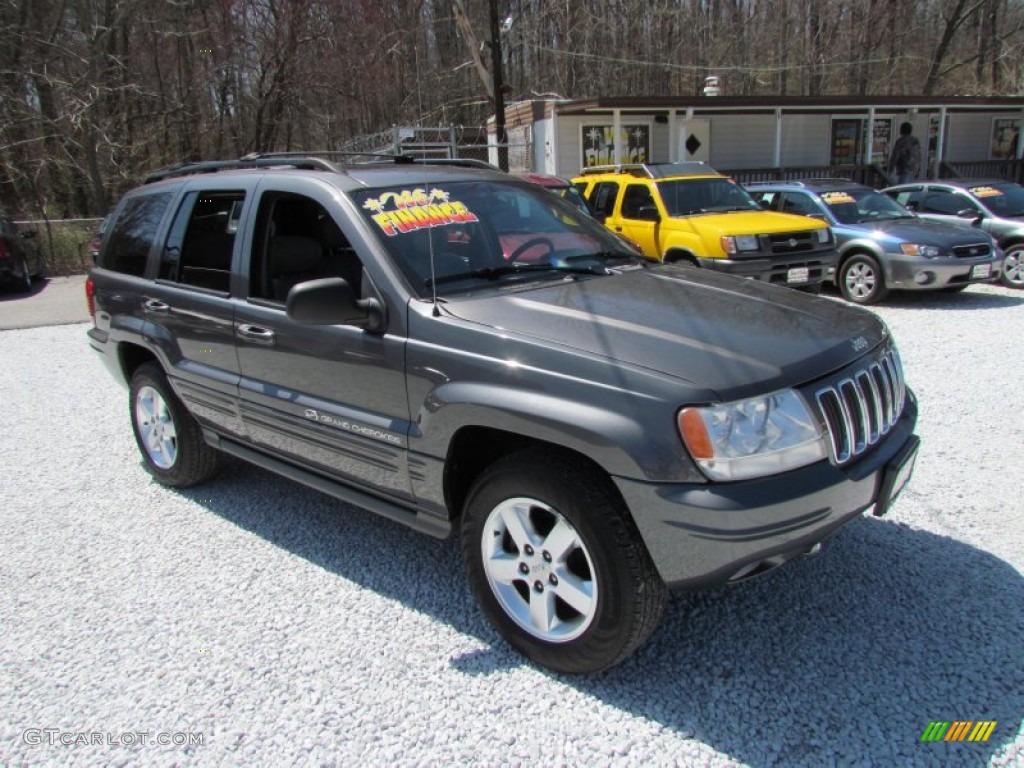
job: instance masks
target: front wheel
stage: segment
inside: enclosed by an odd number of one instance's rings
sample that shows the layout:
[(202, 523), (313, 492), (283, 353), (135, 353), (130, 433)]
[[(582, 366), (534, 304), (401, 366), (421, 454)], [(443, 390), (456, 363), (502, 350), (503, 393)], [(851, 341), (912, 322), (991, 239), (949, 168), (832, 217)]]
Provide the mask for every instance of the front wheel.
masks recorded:
[(634, 525), (610, 480), (593, 466), (559, 453), (536, 450), (505, 457), (484, 472), (471, 489), (462, 518), (462, 548), (468, 579), (487, 619), (513, 647), (534, 661), (559, 673), (593, 673), (618, 664), (645, 642), (661, 621), (667, 592)]
[(137, 368), (131, 380), (130, 397), (131, 420), (135, 437), (148, 471), (162, 484), (177, 487), (188, 487), (204, 481), (211, 477), (217, 469), (219, 453), (205, 442), (198, 423), (187, 411), (172, 389), (162, 369), (154, 363), (145, 363)]
[(1001, 280), (1005, 286), (1019, 289), (1024, 288), (1024, 249), (1024, 244), (1018, 244), (1008, 247), (1005, 251)]
[(865, 254), (857, 254), (846, 259), (840, 267), (837, 279), (839, 289), (845, 299), (856, 304), (866, 305), (875, 303), (882, 300), (889, 293), (884, 283), (884, 274), (878, 262), (872, 257)]

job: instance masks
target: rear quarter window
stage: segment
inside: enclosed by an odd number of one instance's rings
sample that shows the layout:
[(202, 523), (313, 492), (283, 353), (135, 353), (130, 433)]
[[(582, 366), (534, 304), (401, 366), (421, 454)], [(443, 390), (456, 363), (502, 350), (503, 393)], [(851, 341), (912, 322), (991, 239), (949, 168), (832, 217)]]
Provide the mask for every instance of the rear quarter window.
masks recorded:
[(125, 202), (116, 220), (111, 226), (106, 245), (100, 257), (100, 267), (135, 276), (144, 276), (148, 257), (156, 241), (161, 222), (174, 194), (168, 191), (131, 198)]

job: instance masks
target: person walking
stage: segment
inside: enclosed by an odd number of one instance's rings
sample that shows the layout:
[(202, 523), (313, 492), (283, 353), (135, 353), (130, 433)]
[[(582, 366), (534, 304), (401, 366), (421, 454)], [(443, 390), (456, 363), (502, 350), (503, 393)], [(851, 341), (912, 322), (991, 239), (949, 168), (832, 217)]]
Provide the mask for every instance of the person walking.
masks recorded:
[(913, 127), (910, 122), (903, 122), (900, 126), (900, 136), (895, 142), (890, 155), (888, 169), (890, 176), (895, 175), (895, 183), (901, 184), (913, 181), (917, 178), (920, 172), (921, 158), (921, 149), (919, 140), (912, 135)]

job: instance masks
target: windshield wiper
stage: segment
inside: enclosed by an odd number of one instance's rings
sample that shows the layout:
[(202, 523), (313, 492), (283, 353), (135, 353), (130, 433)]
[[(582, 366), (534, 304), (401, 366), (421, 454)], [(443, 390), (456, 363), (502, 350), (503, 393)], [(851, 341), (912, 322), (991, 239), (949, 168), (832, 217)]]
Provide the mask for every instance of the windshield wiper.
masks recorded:
[[(621, 267), (627, 264), (641, 266), (642, 258), (632, 253), (621, 251), (597, 251), (566, 256), (550, 263), (507, 264), (496, 267), (487, 267), (439, 276), (432, 280), (429, 278), (424, 281), (426, 286), (476, 278), (492, 281), (504, 276), (535, 272), (557, 272), (575, 274), (585, 274), (606, 275), (611, 273), (613, 267)], [(589, 261), (592, 263), (572, 263)]]

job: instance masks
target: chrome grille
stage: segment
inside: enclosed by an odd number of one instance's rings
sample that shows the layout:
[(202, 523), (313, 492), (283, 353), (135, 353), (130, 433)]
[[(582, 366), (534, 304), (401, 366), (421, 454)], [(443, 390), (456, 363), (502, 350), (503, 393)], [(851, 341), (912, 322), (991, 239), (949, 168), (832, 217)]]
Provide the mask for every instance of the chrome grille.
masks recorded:
[(962, 258), (967, 258), (985, 256), (989, 255), (991, 251), (989, 243), (977, 243), (975, 244), (955, 246), (952, 250), (955, 257)]
[(776, 254), (790, 254), (818, 250), (816, 229), (810, 231), (771, 234), (767, 236), (771, 253)]
[(818, 390), (815, 396), (826, 425), (831, 456), (834, 463), (845, 464), (860, 456), (890, 431), (903, 412), (906, 390), (902, 368), (897, 351), (893, 348), (865, 368), (849, 374), (830, 385)]

